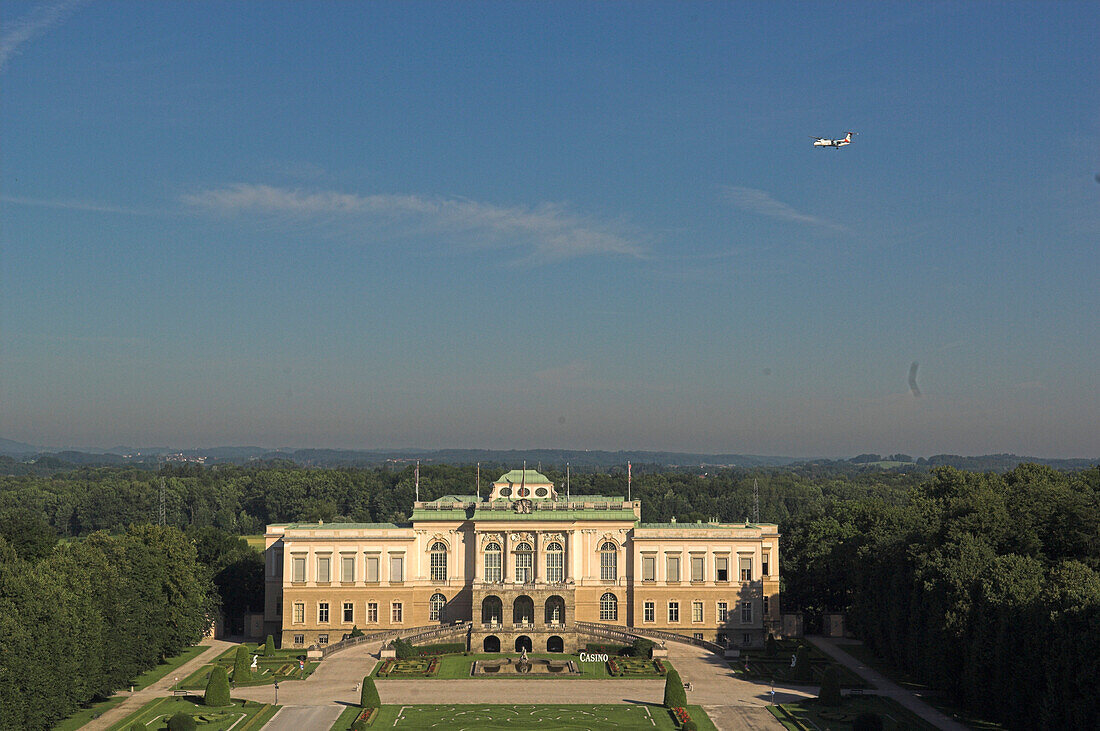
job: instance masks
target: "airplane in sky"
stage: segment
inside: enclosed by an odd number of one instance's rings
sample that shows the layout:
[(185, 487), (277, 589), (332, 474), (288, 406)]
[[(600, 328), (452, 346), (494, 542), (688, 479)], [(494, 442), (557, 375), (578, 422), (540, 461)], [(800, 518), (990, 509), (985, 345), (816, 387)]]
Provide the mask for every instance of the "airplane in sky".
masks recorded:
[(811, 139), (815, 140), (812, 146), (819, 147), (831, 147), (839, 149), (841, 147), (851, 144), (853, 132), (847, 132), (845, 138), (839, 139), (833, 139), (811, 136)]

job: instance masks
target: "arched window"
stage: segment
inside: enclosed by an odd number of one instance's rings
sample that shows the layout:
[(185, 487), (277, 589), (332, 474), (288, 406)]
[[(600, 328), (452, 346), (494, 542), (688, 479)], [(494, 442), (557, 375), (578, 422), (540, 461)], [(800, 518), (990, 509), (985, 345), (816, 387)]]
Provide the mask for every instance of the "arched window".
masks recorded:
[(446, 603), (446, 598), (443, 594), (437, 593), (432, 595), (429, 601), (429, 621), (440, 621), (443, 608)]
[(500, 545), (494, 542), (486, 545), (484, 555), (484, 578), (486, 582), (500, 583), (503, 579), (502, 570), (502, 551)]
[(533, 555), (531, 545), (525, 542), (518, 543), (515, 548), (516, 568), (516, 579), (518, 583), (527, 583), (533, 580)]
[(606, 581), (615, 581), (617, 578), (617, 548), (614, 543), (608, 541), (603, 543), (600, 549), (601, 553), (601, 580)]
[(600, 620), (617, 620), (617, 597), (612, 593), (608, 592), (601, 596), (600, 603)]
[(432, 581), (447, 581), (447, 547), (443, 542), (438, 541), (433, 543), (430, 549), (430, 577)]
[(546, 580), (550, 583), (562, 583), (564, 580), (564, 556), (561, 544), (556, 542), (552, 542), (546, 546)]

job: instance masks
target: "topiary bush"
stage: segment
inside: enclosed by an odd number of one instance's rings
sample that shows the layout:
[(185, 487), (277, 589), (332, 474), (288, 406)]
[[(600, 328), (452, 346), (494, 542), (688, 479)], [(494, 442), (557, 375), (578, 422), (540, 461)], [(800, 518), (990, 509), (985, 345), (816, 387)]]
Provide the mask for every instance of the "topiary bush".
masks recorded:
[(675, 669), (670, 668), (666, 676), (666, 681), (664, 691), (664, 704), (665, 708), (684, 707), (687, 705), (687, 699), (681, 678)]
[(221, 664), (216, 664), (210, 674), (204, 694), (204, 704), (213, 707), (218, 707), (230, 705), (230, 691), (226, 669)]
[(239, 645), (236, 650), (233, 674), (233, 679), (234, 683), (251, 680), (250, 655), (248, 648), (244, 645)]
[(270, 657), (275, 656), (276, 652), (275, 642), (272, 635), (267, 635), (263, 651), (263, 657)]
[(396, 653), (396, 657), (399, 659), (408, 659), (416, 656), (416, 651), (410, 642), (401, 638), (397, 638), (391, 643)]
[(795, 666), (791, 669), (790, 677), (795, 680), (804, 681), (809, 681), (813, 679), (812, 671), (809, 656), (809, 651), (806, 645), (802, 644), (799, 648), (796, 654)]
[(833, 666), (830, 666), (825, 669), (819, 694), (818, 699), (822, 705), (834, 707), (840, 706), (842, 701), (839, 677), (837, 669)]
[(768, 657), (775, 657), (778, 652), (778, 644), (772, 632), (769, 632), (766, 639), (765, 646), (765, 655)]
[(173, 715), (169, 720), (167, 726), (170, 731), (195, 731), (196, 727), (196, 723), (194, 719), (191, 715), (181, 711)]
[(365, 676), (362, 682), (360, 705), (363, 709), (374, 708), (380, 708), (381, 705), (380, 698), (373, 680), (370, 676)]
[(883, 731), (884, 727), (884, 723), (881, 717), (877, 714), (871, 712), (867, 712), (861, 714), (854, 719), (852, 726), (852, 731)]

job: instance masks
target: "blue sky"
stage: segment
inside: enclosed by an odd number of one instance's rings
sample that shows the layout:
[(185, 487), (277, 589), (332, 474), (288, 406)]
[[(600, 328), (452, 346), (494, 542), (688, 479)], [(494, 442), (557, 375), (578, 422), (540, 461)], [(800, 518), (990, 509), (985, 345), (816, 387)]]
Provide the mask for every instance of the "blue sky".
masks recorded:
[[(1097, 3), (473, 3), (8, 2), (0, 28), (0, 436), (44, 445), (213, 445), (664, 449), (810, 456), (897, 451), (1092, 456), (1100, 455), (1100, 293), (1100, 125)], [(845, 150), (813, 149), (810, 135), (838, 136), (859, 133)], [(919, 398), (906, 383), (911, 362), (918, 361)]]

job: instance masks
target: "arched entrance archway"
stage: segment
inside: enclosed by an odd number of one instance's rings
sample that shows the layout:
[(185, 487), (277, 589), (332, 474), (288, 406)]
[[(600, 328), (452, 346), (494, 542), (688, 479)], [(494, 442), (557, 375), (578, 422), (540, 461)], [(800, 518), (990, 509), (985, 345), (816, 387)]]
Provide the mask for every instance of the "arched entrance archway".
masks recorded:
[(490, 635), (485, 638), (483, 642), (483, 651), (487, 653), (496, 653), (500, 652), (500, 638), (494, 635)]
[(482, 607), (482, 624), (502, 624), (502, 618), (503, 614), (502, 607), (502, 601), (499, 597), (490, 595), (483, 600)]
[(533, 649), (532, 641), (530, 637), (525, 635), (521, 635), (516, 639), (515, 646), (515, 651), (520, 653), (523, 649), (530, 653)]
[(554, 626), (560, 626), (565, 624), (565, 600), (560, 596), (555, 595), (548, 598), (545, 603), (545, 621), (547, 625)]
[(529, 596), (521, 595), (514, 600), (514, 615), (513, 620), (515, 624), (534, 624), (534, 608), (533, 601)]
[(564, 642), (562, 637), (558, 636), (550, 636), (547, 641), (547, 651), (553, 653), (560, 653), (564, 651)]

